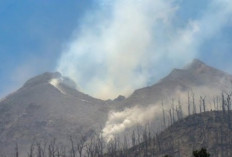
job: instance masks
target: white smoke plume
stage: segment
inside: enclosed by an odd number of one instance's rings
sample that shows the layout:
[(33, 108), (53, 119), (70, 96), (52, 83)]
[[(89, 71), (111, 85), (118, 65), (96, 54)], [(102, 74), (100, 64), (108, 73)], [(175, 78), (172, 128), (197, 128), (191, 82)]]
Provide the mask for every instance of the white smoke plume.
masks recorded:
[[(177, 90), (163, 100), (160, 100), (154, 104), (146, 106), (139, 105), (129, 108), (127, 108), (121, 111), (113, 111), (109, 112), (108, 119), (103, 129), (102, 130), (102, 134), (106, 141), (110, 141), (112, 139), (117, 135), (121, 135), (121, 133), (124, 133), (127, 129), (132, 128), (136, 126), (143, 126), (150, 123), (154, 123), (153, 128), (163, 129), (163, 109), (166, 121), (166, 128), (170, 123), (169, 110), (174, 108), (174, 110), (181, 105), (181, 110), (184, 117), (188, 114), (188, 97), (190, 98), (189, 103), (191, 104), (190, 109), (192, 114), (193, 110), (193, 94), (196, 106), (196, 112), (199, 113), (200, 111), (200, 103), (201, 97), (205, 99), (206, 107), (206, 111), (215, 110), (219, 110), (213, 105), (215, 105), (213, 101), (220, 97), (222, 90), (227, 88), (222, 87), (218, 87), (212, 88), (204, 86), (200, 86), (202, 87), (198, 87), (192, 88), (189, 92), (185, 91)], [(177, 120), (176, 110), (175, 112), (175, 117)], [(228, 91), (223, 92), (229, 93), (229, 88)], [(163, 107), (162, 105), (163, 102)]]
[(142, 87), (150, 83), (151, 80), (158, 79), (166, 72), (175, 67), (182, 66), (198, 55), (199, 49), (206, 39), (210, 39), (214, 35), (221, 31), (232, 11), (232, 3), (228, 0), (212, 0), (200, 18), (196, 19), (190, 19), (184, 25), (180, 26), (176, 23), (178, 9), (180, 8), (179, 4), (179, 0), (119, 0), (116, 1), (106, 0), (99, 1), (100, 6), (98, 10), (87, 14), (78, 30), (74, 32), (73, 39), (64, 49), (57, 66), (57, 70), (76, 81), (77, 84), (81, 90), (93, 96), (104, 99), (113, 98), (120, 94), (127, 95), (131, 93), (134, 89)]
[(160, 106), (151, 105), (146, 107), (136, 106), (132, 108), (128, 108), (122, 111), (114, 112), (109, 113), (109, 117), (104, 128), (103, 127), (102, 134), (103, 136), (106, 141), (109, 141), (114, 138), (114, 136), (123, 132), (128, 128), (138, 125), (142, 125), (149, 122), (156, 117), (160, 116), (160, 114), (162, 110), (160, 107)]

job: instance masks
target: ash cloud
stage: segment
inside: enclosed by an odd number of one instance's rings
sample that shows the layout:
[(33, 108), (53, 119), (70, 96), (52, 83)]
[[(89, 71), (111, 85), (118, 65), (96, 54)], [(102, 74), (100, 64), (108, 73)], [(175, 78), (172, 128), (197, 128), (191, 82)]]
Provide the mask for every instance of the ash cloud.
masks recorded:
[(71, 41), (66, 44), (62, 54), (57, 64), (57, 70), (64, 75), (73, 79), (79, 87), (79, 89), (93, 96), (104, 99), (115, 98), (120, 94), (128, 96), (134, 89), (145, 86), (152, 82), (151, 80), (157, 80), (174, 67), (179, 67), (184, 65), (191, 60), (199, 55), (199, 49), (206, 39), (210, 39), (221, 30), (228, 21), (226, 20), (232, 15), (232, 3), (227, 0), (212, 0), (204, 11), (201, 17), (197, 19), (188, 19), (184, 25), (179, 26), (177, 20), (177, 12), (182, 6), (179, 0), (134, 0), (118, 0), (116, 1), (100, 0), (98, 9), (86, 15), (83, 19), (81, 24), (74, 33)]

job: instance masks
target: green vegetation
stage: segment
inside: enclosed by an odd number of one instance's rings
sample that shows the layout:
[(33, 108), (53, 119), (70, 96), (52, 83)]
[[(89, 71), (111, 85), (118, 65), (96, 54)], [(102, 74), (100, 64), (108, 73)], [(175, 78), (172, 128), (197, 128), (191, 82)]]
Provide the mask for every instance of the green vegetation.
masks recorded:
[(205, 148), (201, 148), (201, 150), (197, 150), (193, 151), (193, 156), (196, 157), (210, 157), (210, 155)]

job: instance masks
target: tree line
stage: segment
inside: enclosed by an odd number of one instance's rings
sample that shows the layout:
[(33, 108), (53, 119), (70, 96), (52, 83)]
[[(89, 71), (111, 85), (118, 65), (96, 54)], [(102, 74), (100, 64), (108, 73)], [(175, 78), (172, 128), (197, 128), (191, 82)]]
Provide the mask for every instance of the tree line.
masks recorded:
[[(35, 140), (29, 147), (28, 152), (20, 152), (20, 146), (16, 143), (13, 157), (21, 157), (21, 154), (25, 154), (22, 157), (154, 157), (160, 154), (165, 153), (172, 154), (172, 151), (175, 150), (172, 138), (167, 140), (164, 146), (163, 142), (158, 133), (153, 130), (146, 124), (142, 129), (138, 128), (132, 131), (130, 135), (126, 135), (122, 137), (115, 135), (111, 140), (106, 142), (102, 134), (97, 134), (97, 133), (90, 137), (86, 135), (79, 134), (78, 136), (69, 136), (67, 144), (60, 144), (54, 137), (52, 140), (46, 141)], [(228, 128), (232, 130), (231, 125), (231, 110), (232, 106), (231, 99), (232, 93), (222, 93), (221, 97), (217, 97), (213, 99), (213, 104), (210, 103), (211, 109), (206, 105), (206, 97), (200, 97), (199, 102), (200, 103), (196, 103), (195, 96), (192, 92), (192, 94), (188, 93), (187, 106), (187, 116), (194, 115), (198, 113), (203, 113), (209, 111), (219, 111), (222, 113), (222, 117), (228, 126)], [(166, 128), (171, 126), (175, 124), (175, 123), (184, 119), (186, 115), (184, 114), (182, 101), (178, 100), (176, 105), (174, 102), (174, 99), (172, 99), (171, 108), (167, 110), (164, 109), (164, 104), (162, 101), (162, 125)], [(217, 143), (220, 143), (221, 155), (226, 156), (230, 152), (222, 154), (225, 152), (225, 148), (226, 140), (224, 136), (225, 132), (224, 133), (222, 129), (218, 131)], [(199, 156), (199, 151), (194, 151), (193, 154), (194, 157), (205, 157), (203, 156)], [(2, 157), (8, 157), (8, 154), (1, 154)]]

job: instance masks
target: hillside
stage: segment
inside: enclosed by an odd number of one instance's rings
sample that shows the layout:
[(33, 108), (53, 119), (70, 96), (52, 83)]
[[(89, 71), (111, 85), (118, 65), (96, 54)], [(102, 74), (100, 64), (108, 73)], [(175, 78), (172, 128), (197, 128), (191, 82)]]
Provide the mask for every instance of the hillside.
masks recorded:
[[(99, 134), (102, 131), (108, 131), (106, 135), (113, 136), (119, 134), (123, 137), (123, 133), (127, 134), (127, 130), (133, 130), (137, 126), (152, 122), (155, 130), (163, 130), (162, 108), (167, 117), (172, 112), (173, 119), (181, 119), (188, 114), (188, 104), (192, 113), (196, 113), (200, 111), (204, 105), (199, 103), (199, 96), (207, 96), (203, 103), (211, 104), (211, 96), (217, 96), (228, 89), (232, 86), (232, 76), (215, 68), (209, 66), (198, 60), (194, 60), (193, 62), (182, 69), (175, 69), (166, 77), (161, 80), (157, 83), (151, 86), (136, 90), (132, 95), (127, 98), (120, 96), (114, 100), (105, 101), (92, 97), (77, 90), (76, 85), (72, 80), (63, 76), (59, 73), (44, 73), (29, 80), (19, 89), (15, 92), (9, 95), (0, 101), (0, 153), (11, 151), (18, 142), (23, 153), (34, 140), (49, 140), (56, 136), (59, 143), (66, 144), (70, 135), (76, 135), (78, 140), (82, 134), (89, 139), (95, 133)], [(164, 102), (164, 109), (161, 105), (160, 101), (168, 98), (180, 98), (181, 102), (176, 101), (172, 105), (168, 102)], [(194, 103), (194, 98), (191, 94), (191, 101), (186, 104), (186, 98), (188, 91), (194, 91), (196, 94)], [(223, 109), (214, 105), (206, 105), (204, 111), (217, 110)], [(166, 126), (172, 124), (174, 120), (166, 119)], [(172, 139), (174, 135), (170, 134), (166, 137), (160, 136), (160, 138)], [(183, 123), (182, 128), (187, 124), (181, 121), (175, 124), (175, 127), (179, 123)], [(197, 126), (190, 126), (190, 131), (195, 129), (193, 128)], [(199, 132), (195, 132), (197, 141), (197, 136)], [(175, 130), (170, 131), (175, 133)], [(189, 151), (186, 146), (186, 151)], [(185, 97), (179, 97), (181, 95)], [(159, 154), (162, 152), (156, 152)]]
[(167, 76), (162, 79), (157, 83), (153, 85), (139, 89), (135, 90), (127, 99), (122, 102), (122, 106), (146, 105), (155, 104), (162, 100), (173, 98), (177, 98), (184, 95), (189, 91), (196, 93), (196, 96), (205, 96), (212, 97), (216, 95), (220, 95), (222, 91), (230, 90), (232, 86), (232, 75), (219, 70), (207, 65), (198, 59), (194, 59), (191, 64), (187, 65), (182, 69), (175, 69)]
[(103, 140), (101, 136), (95, 136), (84, 138), (80, 141), (73, 139), (70, 140), (71, 144), (61, 145), (53, 140), (49, 141), (46, 145), (40, 141), (35, 145), (32, 143), (31, 147), (26, 150), (18, 149), (18, 146), (16, 150), (20, 155), (28, 152), (31, 157), (43, 157), (47, 155), (54, 157), (58, 156), (67, 157), (79, 156), (88, 157), (164, 157), (166, 154), (170, 157), (192, 157), (193, 150), (198, 150), (205, 147), (212, 157), (231, 157), (232, 151), (232, 112), (231, 111), (212, 111), (194, 114), (176, 122), (160, 133), (153, 134), (153, 130), (146, 128), (144, 128), (143, 132), (134, 131), (130, 136), (125, 136), (123, 141), (118, 137), (116, 137), (107, 143)]
[(50, 139), (57, 136), (61, 142), (70, 135), (87, 134), (91, 135), (96, 129), (103, 125), (107, 118), (108, 106), (104, 101), (93, 98), (73, 88), (74, 84), (71, 80), (62, 76), (58, 73), (44, 73), (29, 80), (18, 90), (8, 96), (0, 102), (0, 152), (14, 148), (15, 143), (18, 142), (21, 148), (28, 146), (34, 139)]
[(210, 111), (212, 112), (207, 112), (199, 114), (195, 114), (181, 120), (175, 123), (150, 140), (148, 140), (132, 148), (127, 151), (128, 156), (132, 157), (149, 156), (162, 157), (165, 155), (169, 155), (172, 157), (191, 157), (192, 151), (204, 147), (209, 151), (212, 157), (217, 157), (221, 156), (226, 157), (231, 157), (232, 153), (232, 137), (231, 118), (232, 114), (230, 110), (230, 121), (228, 118), (228, 113), (223, 115), (223, 111)]
[[(147, 123), (151, 123), (154, 130), (159, 131), (164, 128), (163, 118), (163, 114), (167, 117), (165, 126), (172, 124), (174, 119), (179, 119), (193, 113), (198, 113), (202, 111), (218, 110), (222, 110), (222, 106), (218, 105), (222, 100), (221, 99), (222, 92), (226, 97), (232, 88), (232, 75), (207, 65), (199, 60), (196, 59), (181, 69), (175, 69), (167, 76), (154, 85), (135, 90), (129, 97), (120, 101), (117, 109), (112, 114), (116, 116), (109, 116), (104, 129), (104, 135), (108, 137), (113, 136), (116, 134), (122, 134), (128, 130), (134, 129), (139, 125), (143, 125)], [(168, 117), (173, 116), (172, 120)]]

